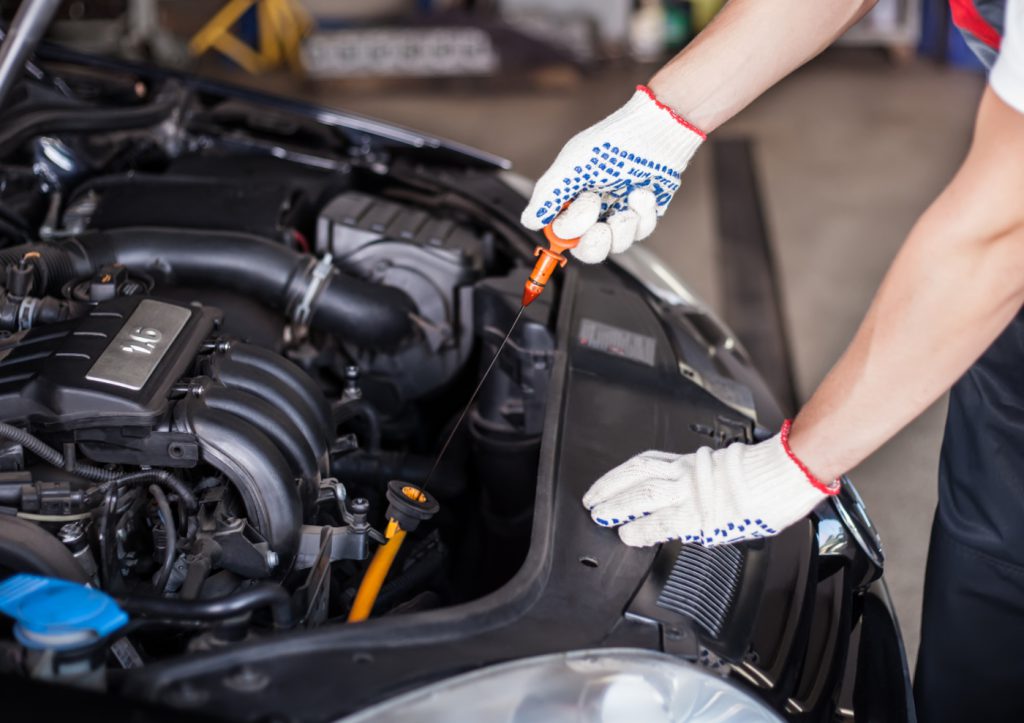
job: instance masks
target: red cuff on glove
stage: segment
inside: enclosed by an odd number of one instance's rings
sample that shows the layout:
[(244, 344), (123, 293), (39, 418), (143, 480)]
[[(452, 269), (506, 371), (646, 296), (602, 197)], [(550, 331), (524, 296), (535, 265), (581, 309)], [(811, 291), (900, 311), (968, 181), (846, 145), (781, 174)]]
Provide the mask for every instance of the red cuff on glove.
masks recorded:
[(703, 140), (707, 140), (707, 134), (675, 112), (672, 108), (661, 102), (650, 88), (642, 84), (636, 86), (636, 90), (640, 91), (647, 95), (658, 107), (669, 113), (672, 118), (685, 127), (698, 135)]
[(831, 484), (826, 484), (814, 476), (807, 467), (796, 455), (792, 450), (789, 443), (789, 435), (793, 420), (787, 419), (783, 424), (780, 433), (780, 440), (784, 450), (788, 456), (806, 477), (809, 482), (817, 489), (823, 493), (830, 496), (838, 494), (840, 490), (839, 479), (833, 480)]

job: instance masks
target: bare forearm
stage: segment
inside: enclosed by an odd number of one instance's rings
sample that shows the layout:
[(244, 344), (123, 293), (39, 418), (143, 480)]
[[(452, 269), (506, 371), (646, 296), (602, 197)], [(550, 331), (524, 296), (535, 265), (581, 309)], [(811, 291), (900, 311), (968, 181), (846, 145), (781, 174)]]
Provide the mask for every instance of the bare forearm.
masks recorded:
[[(1003, 147), (992, 135), (987, 139), (976, 140), (969, 157), (954, 180), (915, 226), (889, 271), (851, 345), (795, 420), (790, 438), (793, 449), (820, 479), (832, 479), (857, 465), (943, 394), (998, 336), (1024, 303), (1024, 227), (1018, 210), (1016, 170), (997, 155), (1011, 158), (1024, 148)], [(979, 128), (997, 111), (1010, 123), (1024, 123), (1019, 115), (988, 95), (979, 115)]]
[[(790, 436), (793, 449), (820, 479), (832, 479), (854, 467), (938, 399), (994, 340), (1024, 302), (1019, 283), (1024, 270), (1011, 246), (1024, 246), (1024, 232), (1019, 231), (967, 249), (929, 243), (928, 223), (924, 221), (907, 243), (883, 285), (852, 344), (798, 416)], [(978, 290), (965, 292), (965, 281)]]
[(655, 74), (649, 84), (657, 97), (705, 132), (710, 132), (730, 118), (782, 78), (820, 52), (868, 10), (878, 0), (730, 0), (710, 25), (687, 47)]

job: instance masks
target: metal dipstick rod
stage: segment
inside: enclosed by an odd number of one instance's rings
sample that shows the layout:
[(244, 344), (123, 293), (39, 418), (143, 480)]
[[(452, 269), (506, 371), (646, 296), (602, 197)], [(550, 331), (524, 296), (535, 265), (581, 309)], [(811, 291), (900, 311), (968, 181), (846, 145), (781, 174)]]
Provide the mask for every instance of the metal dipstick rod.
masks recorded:
[(567, 262), (564, 252), (575, 247), (579, 243), (579, 238), (563, 239), (554, 234), (551, 223), (542, 229), (550, 247), (537, 246), (534, 253), (537, 258), (534, 268), (525, 283), (521, 305), (508, 330), (452, 428), (433, 463), (421, 489), (426, 489), (439, 466), (445, 454), (471, 408), (484, 383), (495, 366), (503, 350), (507, 344), (527, 306), (540, 296), (555, 268), (564, 267)]
[(388, 523), (385, 533), (387, 543), (378, 548), (361, 582), (348, 617), (349, 623), (359, 623), (370, 618), (383, 584), (408, 532), (414, 530), (421, 520), (429, 519), (439, 508), (437, 501), (425, 491), (429, 485), (444, 456), (513, 333), (527, 306), (540, 295), (554, 270), (565, 265), (567, 260), (562, 254), (565, 250), (575, 247), (579, 239), (564, 240), (554, 235), (550, 224), (543, 230), (551, 248), (536, 247), (535, 254), (538, 259), (532, 272), (525, 283), (521, 305), (497, 349), (445, 440), (421, 487), (394, 480), (389, 483), (388, 493), (389, 507), (386, 515)]
[(484, 383), (490, 374), (525, 310), (526, 306), (522, 304), (492, 359), (483, 374), (441, 448), (421, 488), (426, 489), (461, 425), (471, 408)]

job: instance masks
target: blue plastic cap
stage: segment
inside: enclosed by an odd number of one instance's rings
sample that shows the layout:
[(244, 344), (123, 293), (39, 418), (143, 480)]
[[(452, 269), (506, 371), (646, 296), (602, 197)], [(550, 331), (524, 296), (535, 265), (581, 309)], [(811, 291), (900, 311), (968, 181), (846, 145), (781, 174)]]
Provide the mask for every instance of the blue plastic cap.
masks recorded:
[(78, 584), (58, 579), (27, 574), (17, 574), (0, 583), (0, 611), (17, 621), (14, 629), (15, 637), (24, 645), (31, 648), (65, 650), (84, 646), (117, 630), (128, 622), (128, 615), (119, 608), (114, 599), (103, 592)]

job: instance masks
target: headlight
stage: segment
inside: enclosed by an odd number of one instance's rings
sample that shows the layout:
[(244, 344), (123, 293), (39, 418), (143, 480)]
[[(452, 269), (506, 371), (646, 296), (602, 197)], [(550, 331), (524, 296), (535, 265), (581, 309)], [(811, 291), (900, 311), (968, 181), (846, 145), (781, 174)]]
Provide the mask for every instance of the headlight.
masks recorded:
[(441, 681), (392, 699), (344, 719), (344, 723), (385, 722), (450, 723), (460, 721), (480, 721), (516, 723), (538, 723), (550, 721), (573, 721), (590, 723), (712, 721), (716, 723), (781, 721), (770, 709), (728, 681), (665, 654), (632, 649), (600, 649), (542, 656), (501, 664)]

